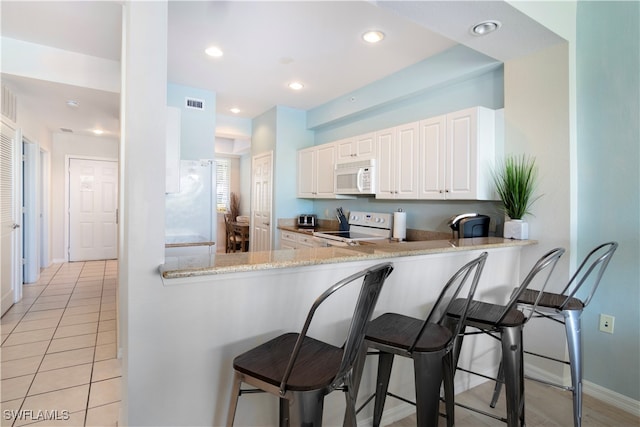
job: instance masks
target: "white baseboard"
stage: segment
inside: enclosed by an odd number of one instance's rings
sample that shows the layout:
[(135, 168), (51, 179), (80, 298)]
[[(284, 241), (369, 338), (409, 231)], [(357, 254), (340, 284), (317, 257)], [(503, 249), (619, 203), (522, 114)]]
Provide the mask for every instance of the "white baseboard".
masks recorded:
[(67, 262), (66, 259), (54, 259), (53, 258), (52, 263), (56, 264), (60, 263), (64, 263)]
[[(583, 393), (588, 395), (637, 417), (640, 417), (640, 401), (628, 397), (591, 382), (583, 380)], [(529, 373), (532, 377), (538, 378), (553, 383), (570, 385), (570, 380), (568, 377), (566, 380), (534, 366), (529, 364), (525, 364), (525, 371)]]
[(631, 414), (637, 417), (640, 417), (640, 401), (632, 399), (628, 397), (588, 381), (583, 380), (583, 392), (588, 395), (604, 402), (608, 404)]
[[(640, 401), (638, 401), (588, 381), (583, 381), (583, 392), (588, 395), (637, 417), (640, 417)], [(382, 425), (387, 425), (405, 418), (415, 413), (415, 407), (406, 403), (402, 403), (394, 407), (384, 411), (381, 422)], [(525, 364), (527, 372), (533, 377), (557, 384), (565, 384), (562, 378), (529, 364)], [(472, 388), (487, 380), (475, 379), (464, 384), (455, 384), (457, 393), (460, 393), (464, 389)], [(370, 426), (372, 422), (372, 417), (358, 421), (358, 426)]]

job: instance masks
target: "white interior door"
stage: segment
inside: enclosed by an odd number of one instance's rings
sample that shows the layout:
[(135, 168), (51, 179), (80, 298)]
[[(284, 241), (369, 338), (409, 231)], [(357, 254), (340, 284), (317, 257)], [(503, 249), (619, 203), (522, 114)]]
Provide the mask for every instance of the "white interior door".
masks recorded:
[(273, 160), (273, 152), (254, 156), (252, 162), (252, 234), (250, 239), (251, 251), (270, 251), (272, 247), (272, 229), (271, 225), (272, 203), (272, 191), (273, 179), (272, 174)]
[(117, 213), (118, 165), (115, 161), (78, 159), (69, 159), (69, 261), (78, 261), (113, 259), (117, 258), (117, 226), (116, 217)]
[(15, 288), (20, 285), (17, 267), (21, 258), (19, 254), (19, 226), (16, 206), (18, 206), (17, 191), (18, 187), (16, 153), (16, 138), (15, 131), (3, 122), (0, 131), (0, 289), (1, 293), (0, 310), (2, 315), (14, 304), (16, 295)]

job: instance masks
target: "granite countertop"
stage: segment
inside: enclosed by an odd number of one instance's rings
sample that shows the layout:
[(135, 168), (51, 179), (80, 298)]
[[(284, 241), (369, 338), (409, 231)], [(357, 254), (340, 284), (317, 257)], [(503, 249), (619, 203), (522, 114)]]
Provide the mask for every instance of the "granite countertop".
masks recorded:
[(459, 251), (478, 250), (507, 247), (524, 246), (538, 244), (536, 240), (515, 240), (492, 237), (420, 241), (408, 242), (377, 241), (373, 243), (344, 247), (327, 247), (236, 253), (223, 253), (207, 255), (177, 257), (167, 258), (164, 264), (159, 267), (163, 279), (194, 277), (232, 273), (335, 263), (430, 254)]

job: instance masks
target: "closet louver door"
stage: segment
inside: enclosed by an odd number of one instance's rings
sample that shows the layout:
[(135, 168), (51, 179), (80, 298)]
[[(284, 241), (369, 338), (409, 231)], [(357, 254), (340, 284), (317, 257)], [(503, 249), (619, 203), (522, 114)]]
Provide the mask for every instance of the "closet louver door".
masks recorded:
[(15, 187), (14, 152), (15, 147), (13, 130), (3, 124), (0, 128), (1, 139), (0, 144), (0, 265), (1, 299), (0, 306), (2, 315), (10, 308), (14, 301), (14, 278), (16, 242), (16, 236), (19, 231), (15, 216)]

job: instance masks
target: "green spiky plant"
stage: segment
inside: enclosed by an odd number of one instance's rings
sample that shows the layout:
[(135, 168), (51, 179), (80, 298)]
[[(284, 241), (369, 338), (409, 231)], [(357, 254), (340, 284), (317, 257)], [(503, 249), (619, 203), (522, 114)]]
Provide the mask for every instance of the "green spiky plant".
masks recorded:
[(529, 157), (525, 155), (519, 156), (514, 155), (506, 158), (504, 162), (498, 169), (493, 171), (493, 178), (496, 186), (496, 190), (502, 201), (504, 213), (511, 219), (522, 219), (526, 214), (530, 214), (530, 207), (540, 196), (534, 198), (533, 195), (536, 187), (537, 175), (538, 170), (535, 164), (535, 158)]

